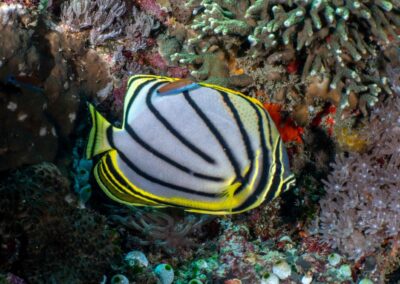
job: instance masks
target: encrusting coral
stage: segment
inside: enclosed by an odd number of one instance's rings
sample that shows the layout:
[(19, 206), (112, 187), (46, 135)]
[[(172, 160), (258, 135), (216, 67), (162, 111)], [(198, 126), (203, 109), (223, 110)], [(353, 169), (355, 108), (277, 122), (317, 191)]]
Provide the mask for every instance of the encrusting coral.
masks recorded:
[(97, 54), (84, 49), (81, 39), (71, 37), (67, 34), (58, 32), (47, 26), (46, 20), (33, 11), (21, 5), (0, 3), (0, 60), (0, 114), (2, 123), (0, 127), (0, 170), (11, 169), (26, 164), (33, 164), (45, 161), (54, 161), (57, 154), (63, 153), (63, 150), (71, 146), (70, 136), (73, 131), (78, 118), (83, 94), (87, 97), (94, 97), (104, 89), (110, 81), (109, 74), (104, 63)]
[(361, 131), (361, 135), (367, 139), (367, 145), (364, 153), (351, 152), (347, 155), (338, 155), (335, 162), (332, 166), (333, 169), (325, 183), (326, 196), (320, 202), (321, 209), (317, 229), (323, 240), (355, 259), (360, 259), (369, 255), (379, 255), (385, 252), (393, 258), (399, 259), (400, 217), (400, 156), (399, 152), (400, 138), (400, 100), (398, 96), (390, 98), (385, 102), (376, 107), (372, 112), (368, 127)]

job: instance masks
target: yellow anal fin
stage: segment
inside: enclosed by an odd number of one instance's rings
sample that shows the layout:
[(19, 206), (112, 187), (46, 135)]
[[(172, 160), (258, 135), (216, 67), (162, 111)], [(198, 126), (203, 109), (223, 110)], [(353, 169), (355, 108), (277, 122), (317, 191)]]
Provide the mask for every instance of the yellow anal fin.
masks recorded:
[(166, 207), (146, 199), (140, 197), (133, 192), (131, 183), (125, 180), (125, 184), (121, 183), (121, 179), (125, 179), (123, 178), (115, 167), (114, 159), (111, 164), (106, 161), (110, 157), (111, 159), (115, 158), (115, 151), (112, 151), (105, 155), (104, 155), (96, 166), (94, 170), (94, 174), (97, 181), (100, 187), (108, 197), (115, 201), (126, 205), (139, 206)]

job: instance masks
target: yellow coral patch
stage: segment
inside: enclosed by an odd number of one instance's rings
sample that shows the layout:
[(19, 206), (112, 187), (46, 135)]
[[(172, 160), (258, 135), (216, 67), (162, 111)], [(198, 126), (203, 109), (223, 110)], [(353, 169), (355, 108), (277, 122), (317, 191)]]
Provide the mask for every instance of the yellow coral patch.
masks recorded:
[(366, 140), (359, 134), (357, 130), (353, 130), (346, 127), (338, 129), (335, 132), (338, 144), (343, 150), (349, 150), (355, 152), (361, 152), (366, 149), (367, 144)]

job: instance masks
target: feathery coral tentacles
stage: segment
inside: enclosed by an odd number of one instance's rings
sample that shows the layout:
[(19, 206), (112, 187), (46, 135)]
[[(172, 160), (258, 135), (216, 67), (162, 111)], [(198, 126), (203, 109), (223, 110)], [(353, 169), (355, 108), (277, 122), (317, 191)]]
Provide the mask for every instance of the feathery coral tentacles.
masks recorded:
[(368, 145), (365, 153), (351, 153), (347, 156), (339, 155), (332, 167), (332, 171), (325, 183), (326, 196), (321, 200), (321, 211), (319, 219), (318, 230), (324, 240), (352, 258), (358, 259), (367, 255), (382, 252), (382, 246), (385, 242), (387, 246), (396, 246), (400, 230), (400, 176), (399, 172), (400, 168), (400, 98), (396, 96), (389, 99), (384, 104), (380, 104), (372, 113), (369, 125), (361, 135), (366, 136)]

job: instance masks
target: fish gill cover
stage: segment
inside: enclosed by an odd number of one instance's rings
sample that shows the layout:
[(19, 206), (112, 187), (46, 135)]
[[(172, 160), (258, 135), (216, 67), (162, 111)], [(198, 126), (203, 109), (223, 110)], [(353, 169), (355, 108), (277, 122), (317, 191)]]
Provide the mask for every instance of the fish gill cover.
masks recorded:
[[(111, 0), (56, 1), (3, 0), (0, 6), (0, 283), (278, 283), (397, 283), (400, 279), (398, 171), (400, 68), (399, 44), (400, 4), (397, 0), (354, 1), (206, 0)], [(296, 174), (297, 186), (270, 203), (236, 216), (214, 217), (171, 209), (156, 209), (122, 206), (101, 195), (92, 174), (92, 161), (85, 159), (84, 152), (90, 121), (86, 102), (94, 104), (97, 110), (116, 126), (121, 126), (124, 99), (129, 78), (136, 74), (149, 74), (201, 81), (234, 89), (261, 101), (275, 122), (288, 152), (291, 169)]]

